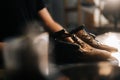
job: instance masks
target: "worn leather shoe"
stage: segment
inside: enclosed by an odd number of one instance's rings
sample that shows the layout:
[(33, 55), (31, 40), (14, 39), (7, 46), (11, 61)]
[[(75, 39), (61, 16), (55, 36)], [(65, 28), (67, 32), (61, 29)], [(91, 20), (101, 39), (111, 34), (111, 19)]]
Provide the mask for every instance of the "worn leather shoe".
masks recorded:
[(95, 35), (91, 33), (89, 33), (85, 30), (85, 26), (83, 25), (71, 31), (71, 34), (76, 34), (78, 37), (91, 46), (95, 48), (105, 50), (111, 52), (117, 52), (118, 50), (119, 49), (106, 45), (101, 43), (97, 40), (95, 39)]
[(88, 56), (94, 58), (98, 59), (98, 58), (106, 60), (106, 59), (111, 57), (111, 52), (109, 52), (105, 50), (98, 49), (91, 46), (79, 38), (75, 35), (72, 36), (74, 37), (72, 37), (76, 44), (78, 44), (80, 48), (79, 49), (83, 54), (84, 52), (84, 56), (85, 54), (88, 58)]

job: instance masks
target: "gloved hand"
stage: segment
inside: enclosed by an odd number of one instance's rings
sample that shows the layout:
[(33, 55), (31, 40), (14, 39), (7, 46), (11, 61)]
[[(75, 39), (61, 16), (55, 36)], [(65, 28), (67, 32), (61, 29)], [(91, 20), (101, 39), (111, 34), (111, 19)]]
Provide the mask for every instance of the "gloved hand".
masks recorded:
[(64, 42), (65, 38), (72, 36), (68, 33), (63, 29), (64, 30), (61, 30), (52, 34), (52, 37), (56, 38), (54, 39), (63, 40)]
[(72, 39), (71, 34), (65, 32), (65, 30), (60, 30), (62, 31), (56, 32), (51, 36), (54, 38), (54, 50), (53, 48), (54, 56), (53, 54), (55, 61), (55, 63), (58, 64), (66, 64), (77, 63), (81, 61), (82, 61), (80, 57), (83, 57), (81, 56), (82, 54), (81, 52), (81, 55), (79, 50), (79, 54), (77, 54), (79, 49), (80, 49), (80, 46), (77, 44), (73, 42), (70, 42), (66, 40), (67, 37), (71, 37)]

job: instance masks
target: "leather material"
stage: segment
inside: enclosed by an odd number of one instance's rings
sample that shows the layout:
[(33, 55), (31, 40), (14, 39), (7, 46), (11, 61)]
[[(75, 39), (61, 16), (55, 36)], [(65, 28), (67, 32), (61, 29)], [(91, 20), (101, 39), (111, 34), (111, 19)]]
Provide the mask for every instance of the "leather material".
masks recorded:
[(105, 50), (111, 52), (116, 52), (119, 50), (115, 48), (101, 43), (97, 40), (95, 39), (95, 35), (92, 34), (87, 32), (84, 28), (86, 26), (83, 25), (81, 26), (80, 27), (76, 29), (71, 32), (72, 34), (76, 34), (78, 37), (91, 46), (95, 48)]

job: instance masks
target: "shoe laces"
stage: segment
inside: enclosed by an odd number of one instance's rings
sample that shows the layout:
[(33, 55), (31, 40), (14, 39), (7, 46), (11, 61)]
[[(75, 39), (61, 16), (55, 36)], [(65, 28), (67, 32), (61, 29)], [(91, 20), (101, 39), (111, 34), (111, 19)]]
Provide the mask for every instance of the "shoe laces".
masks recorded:
[(91, 36), (91, 41), (92, 43), (92, 38), (96, 41), (98, 45), (101, 45), (103, 43), (99, 42), (96, 38), (95, 40), (96, 37), (97, 36), (91, 33), (87, 33)]
[(79, 44), (81, 47), (84, 47), (84, 42), (80, 41), (80, 39), (77, 39), (79, 38), (75, 35), (72, 35), (72, 39), (76, 42), (75, 43)]
[(87, 34), (83, 34), (82, 36), (85, 40), (86, 39), (92, 43), (93, 37), (92, 36)]

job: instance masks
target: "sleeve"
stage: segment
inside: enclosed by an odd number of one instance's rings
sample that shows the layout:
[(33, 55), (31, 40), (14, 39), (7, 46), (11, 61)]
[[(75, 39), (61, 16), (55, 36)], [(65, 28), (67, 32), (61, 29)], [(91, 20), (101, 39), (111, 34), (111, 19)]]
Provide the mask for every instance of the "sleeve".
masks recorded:
[(37, 11), (42, 9), (46, 7), (44, 1), (42, 0), (38, 0), (36, 1), (37, 7)]

